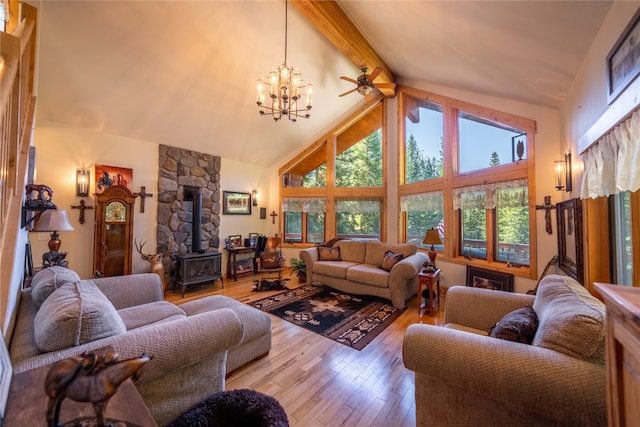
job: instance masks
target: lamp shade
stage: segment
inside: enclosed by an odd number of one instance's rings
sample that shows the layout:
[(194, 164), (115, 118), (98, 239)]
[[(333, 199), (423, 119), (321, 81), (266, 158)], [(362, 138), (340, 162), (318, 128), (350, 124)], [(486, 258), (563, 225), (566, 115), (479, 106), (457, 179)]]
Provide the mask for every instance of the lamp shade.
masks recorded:
[(58, 252), (61, 244), (58, 233), (58, 231), (73, 231), (74, 229), (69, 220), (65, 210), (46, 210), (40, 215), (39, 219), (32, 231), (39, 232), (51, 232), (51, 239), (48, 243), (49, 250), (53, 252)]
[(426, 231), (425, 237), (423, 241), (423, 244), (427, 245), (431, 245), (442, 244), (442, 241), (437, 230), (433, 228), (431, 228)]
[(52, 209), (48, 210), (45, 210), (40, 216), (32, 231), (41, 232), (73, 231), (74, 229), (69, 220), (66, 210), (59, 210)]

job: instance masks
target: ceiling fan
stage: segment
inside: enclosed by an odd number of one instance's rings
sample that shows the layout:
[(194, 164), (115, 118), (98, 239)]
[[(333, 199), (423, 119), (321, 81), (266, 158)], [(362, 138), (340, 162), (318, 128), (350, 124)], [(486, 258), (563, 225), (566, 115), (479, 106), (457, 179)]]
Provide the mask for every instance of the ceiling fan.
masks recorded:
[(361, 68), (362, 74), (355, 80), (345, 76), (341, 76), (340, 79), (351, 82), (357, 85), (357, 87), (339, 95), (341, 97), (356, 91), (362, 95), (367, 99), (369, 99), (371, 91), (375, 88), (381, 89), (391, 88), (391, 89), (395, 88), (395, 83), (374, 83), (374, 81), (383, 70), (379, 67), (377, 67), (367, 76), (368, 67), (363, 65)]

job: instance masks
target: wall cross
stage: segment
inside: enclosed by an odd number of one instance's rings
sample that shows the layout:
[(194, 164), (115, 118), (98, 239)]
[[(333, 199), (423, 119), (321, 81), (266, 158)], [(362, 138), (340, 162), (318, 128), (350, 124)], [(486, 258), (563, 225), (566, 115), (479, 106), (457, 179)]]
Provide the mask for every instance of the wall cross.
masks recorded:
[(546, 231), (548, 234), (552, 234), (551, 214), (550, 213), (551, 210), (556, 208), (556, 205), (552, 205), (550, 199), (551, 196), (544, 196), (544, 205), (536, 205), (536, 210), (545, 209), (545, 221)]
[(141, 189), (139, 193), (132, 193), (136, 196), (140, 196), (141, 198), (140, 212), (143, 213), (145, 212), (145, 199), (148, 197), (153, 197), (153, 193), (147, 193), (146, 191), (146, 187), (141, 185)]
[(272, 217), (272, 223), (275, 224), (275, 219), (278, 214), (274, 211), (269, 215)]
[(79, 205), (76, 206), (72, 205), (71, 208), (74, 209), (79, 209), (79, 221), (82, 225), (85, 221), (85, 210), (89, 209), (93, 209), (93, 206), (87, 206), (85, 203), (84, 199), (81, 199)]

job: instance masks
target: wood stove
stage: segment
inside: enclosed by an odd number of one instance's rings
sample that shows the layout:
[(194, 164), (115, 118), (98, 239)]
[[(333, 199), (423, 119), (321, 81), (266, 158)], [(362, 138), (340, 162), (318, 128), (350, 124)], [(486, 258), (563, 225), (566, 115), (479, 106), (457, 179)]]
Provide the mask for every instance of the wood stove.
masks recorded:
[(178, 265), (175, 284), (181, 287), (181, 297), (184, 297), (185, 288), (190, 285), (196, 285), (208, 283), (215, 283), (216, 280), (220, 279), (222, 287), (224, 286), (223, 279), (221, 272), (221, 253), (217, 252), (207, 252), (199, 253), (192, 252), (177, 255)]

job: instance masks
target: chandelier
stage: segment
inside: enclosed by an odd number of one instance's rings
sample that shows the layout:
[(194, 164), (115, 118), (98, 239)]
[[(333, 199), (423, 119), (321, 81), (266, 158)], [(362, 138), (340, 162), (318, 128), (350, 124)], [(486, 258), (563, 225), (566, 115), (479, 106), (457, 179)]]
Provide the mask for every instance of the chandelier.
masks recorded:
[[(288, 2), (285, 0), (285, 51), (284, 62), (279, 66), (272, 69), (266, 82), (261, 76), (257, 81), (257, 103), (261, 115), (271, 115), (276, 122), (284, 116), (288, 117), (290, 121), (294, 122), (299, 118), (309, 118), (312, 105), (312, 85), (309, 83), (304, 83), (302, 79), (302, 74), (294, 71), (294, 68), (287, 65), (287, 30), (288, 18), (287, 14)], [(266, 90), (270, 99), (266, 101), (269, 105), (265, 105), (265, 94)], [(306, 97), (306, 102), (302, 100)]]

